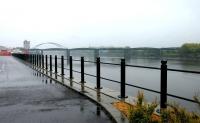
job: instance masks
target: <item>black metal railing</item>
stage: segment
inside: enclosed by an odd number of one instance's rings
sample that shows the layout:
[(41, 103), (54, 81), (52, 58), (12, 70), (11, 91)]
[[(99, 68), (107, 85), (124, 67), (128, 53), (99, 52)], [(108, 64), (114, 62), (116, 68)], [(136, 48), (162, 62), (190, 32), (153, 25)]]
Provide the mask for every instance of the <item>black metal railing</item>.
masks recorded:
[[(81, 75), (81, 83), (85, 83), (85, 75), (93, 77), (97, 78), (96, 79), (96, 89), (101, 89), (101, 79), (120, 84), (120, 93), (119, 97), (123, 99), (127, 97), (126, 94), (126, 86), (134, 87), (159, 94), (160, 94), (160, 107), (162, 108), (166, 108), (167, 106), (167, 96), (168, 96), (172, 97), (191, 102), (195, 103), (199, 103), (197, 101), (183, 97), (167, 93), (167, 73), (168, 71), (172, 71), (188, 73), (196, 74), (200, 74), (200, 72), (198, 71), (179, 70), (177, 69), (168, 69), (167, 67), (167, 63), (166, 59), (161, 61), (161, 66), (160, 68), (156, 67), (152, 67), (133, 65), (127, 65), (125, 59), (121, 59), (121, 64), (108, 63), (100, 61), (100, 57), (97, 57), (95, 62), (93, 61), (84, 61), (84, 57), (80, 57), (82, 58), (80, 60), (74, 59), (70, 55), (69, 59), (64, 59), (64, 56), (61, 56), (61, 58), (57, 58), (55, 54), (54, 61), (55, 59), (54, 65), (52, 63), (52, 56), (48, 57), (46, 54), (45, 59), (46, 66), (44, 66), (44, 55), (32, 54), (13, 54), (13, 56), (14, 56), (25, 61), (27, 61), (32, 64), (32, 68), (37, 69), (42, 69), (46, 71), (46, 75), (48, 72), (52, 72), (52, 67), (54, 66), (54, 72), (56, 75), (56, 79), (58, 74), (58, 73), (57, 69), (60, 68), (61, 70), (61, 75), (64, 79), (64, 69), (69, 70), (69, 79), (73, 80), (73, 72), (80, 73)], [(160, 91), (158, 91), (151, 89), (139, 86), (126, 83), (126, 67), (130, 67), (143, 68), (149, 69), (160, 70)], [(106, 78), (101, 76), (101, 64), (114, 65), (120, 66), (121, 80), (122, 81), (117, 81), (112, 79)], [(85, 62), (94, 63), (96, 64), (96, 75), (85, 73), (84, 68), (84, 64)], [(81, 71), (73, 70), (73, 61), (80, 62), (81, 64)], [(64, 60), (69, 60), (69, 69), (64, 67)], [(61, 61), (60, 62), (61, 66), (59, 68), (57, 59)], [(48, 65), (51, 69), (48, 71)], [(48, 58), (50, 63), (49, 65), (48, 63)]]

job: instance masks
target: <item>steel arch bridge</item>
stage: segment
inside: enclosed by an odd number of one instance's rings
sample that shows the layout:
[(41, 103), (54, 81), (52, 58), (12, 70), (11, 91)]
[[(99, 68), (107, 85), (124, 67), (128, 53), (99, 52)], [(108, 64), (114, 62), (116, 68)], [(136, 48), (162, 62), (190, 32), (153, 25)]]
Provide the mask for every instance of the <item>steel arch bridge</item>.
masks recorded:
[(49, 44), (56, 46), (59, 48), (66, 48), (62, 45), (57, 43), (51, 42), (44, 42), (46, 43), (41, 43), (36, 45), (32, 48), (30, 49), (35, 49), (39, 47), (40, 46), (44, 45)]

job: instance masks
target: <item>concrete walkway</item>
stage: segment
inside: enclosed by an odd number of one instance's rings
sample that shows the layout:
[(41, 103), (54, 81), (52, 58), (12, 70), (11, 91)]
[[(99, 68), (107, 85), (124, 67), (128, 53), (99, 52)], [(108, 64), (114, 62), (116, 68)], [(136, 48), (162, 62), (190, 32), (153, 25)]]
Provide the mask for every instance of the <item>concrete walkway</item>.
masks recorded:
[(55, 83), (55, 82), (38, 75), (35, 71), (26, 66), (12, 57), (0, 57), (0, 123), (28, 123), (26, 122), (33, 123), (63, 123), (61, 122), (70, 123), (108, 123), (112, 122), (104, 112), (98, 106), (93, 103), (88, 99), (82, 96), (67, 88)]

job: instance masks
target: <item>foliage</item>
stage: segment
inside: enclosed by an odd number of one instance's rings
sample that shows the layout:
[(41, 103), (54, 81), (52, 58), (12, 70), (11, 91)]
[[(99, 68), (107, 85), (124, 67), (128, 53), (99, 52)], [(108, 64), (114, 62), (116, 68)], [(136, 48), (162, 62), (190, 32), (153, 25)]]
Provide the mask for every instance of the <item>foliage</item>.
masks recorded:
[(200, 95), (199, 97), (200, 93), (199, 91), (198, 93), (196, 93), (194, 97), (193, 97), (195, 101), (196, 101), (200, 111)]
[(129, 114), (129, 119), (130, 123), (156, 123), (159, 121), (154, 121), (152, 118), (152, 117), (154, 110), (157, 106), (158, 105), (156, 99), (153, 103), (149, 104), (145, 103), (144, 99), (144, 95), (143, 92), (141, 92), (139, 91), (137, 96), (137, 100), (136, 105), (134, 108), (130, 108), (129, 112), (130, 116)]
[[(178, 104), (174, 102), (175, 103), (168, 104), (168, 108), (164, 109), (161, 110), (160, 119), (153, 119), (153, 115), (154, 111), (157, 106), (158, 105), (156, 99), (154, 102), (150, 103), (149, 104), (145, 102), (145, 100), (143, 92), (138, 91), (137, 97), (137, 101), (135, 106), (134, 107), (130, 107), (129, 112), (129, 119), (130, 123), (200, 123), (200, 115), (197, 113), (192, 112), (192, 113), (187, 111), (186, 109), (182, 107)], [(195, 95), (194, 98), (195, 99), (199, 101), (200, 97), (199, 99), (198, 95)], [(200, 105), (199, 106), (200, 108)]]
[(186, 110), (186, 109), (182, 107), (181, 108), (179, 104), (175, 103), (171, 104), (168, 104), (168, 108), (167, 109), (163, 109), (161, 112), (161, 118), (163, 123), (200, 123), (200, 116), (196, 113), (193, 112), (191, 113), (187, 111)]
[(195, 57), (199, 57), (200, 55), (200, 43), (186, 43), (182, 45), (180, 49), (180, 51), (181, 55), (187, 57), (188, 56)]

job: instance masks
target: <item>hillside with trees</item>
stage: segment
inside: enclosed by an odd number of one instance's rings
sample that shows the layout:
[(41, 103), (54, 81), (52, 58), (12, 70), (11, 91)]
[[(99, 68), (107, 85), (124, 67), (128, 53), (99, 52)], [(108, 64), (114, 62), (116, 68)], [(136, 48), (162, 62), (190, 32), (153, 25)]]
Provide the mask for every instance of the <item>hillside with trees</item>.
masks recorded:
[(186, 43), (182, 45), (180, 49), (180, 53), (181, 57), (185, 57), (196, 58), (200, 59), (200, 43)]

